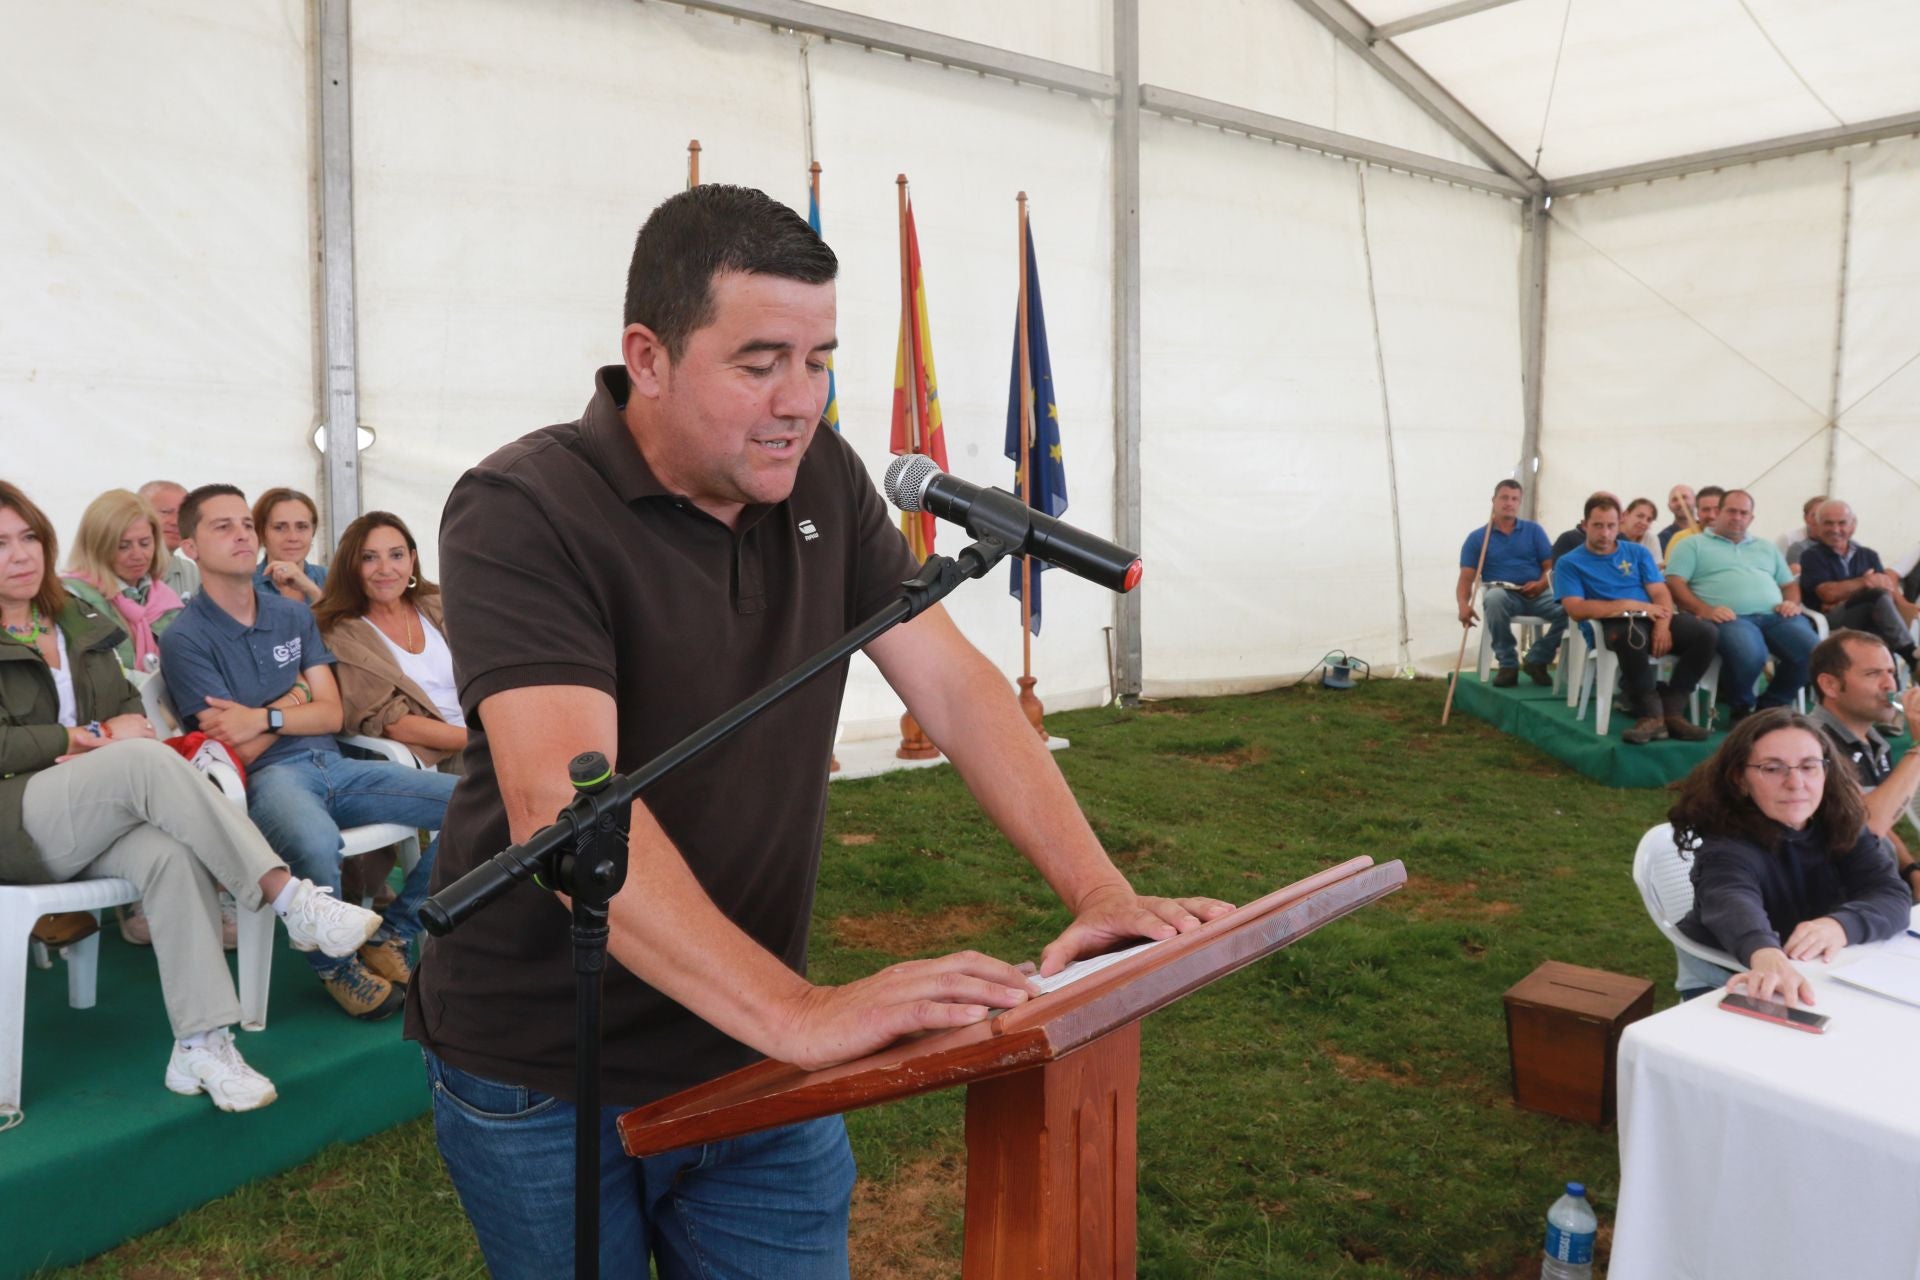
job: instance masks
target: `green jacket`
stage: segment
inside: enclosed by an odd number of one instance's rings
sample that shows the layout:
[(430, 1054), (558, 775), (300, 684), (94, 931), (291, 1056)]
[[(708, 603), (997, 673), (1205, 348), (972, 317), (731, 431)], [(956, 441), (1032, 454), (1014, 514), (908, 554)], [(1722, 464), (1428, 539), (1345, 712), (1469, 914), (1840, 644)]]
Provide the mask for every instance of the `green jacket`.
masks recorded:
[[(117, 626), (121, 626), (119, 612), (103, 594), (89, 582), (76, 578), (62, 577), (62, 584), (69, 594), (95, 610)], [(130, 670), (135, 667), (134, 642), (122, 626), (122, 636), (114, 647), (122, 667)], [(182, 610), (164, 612), (153, 624), (153, 633), (156, 643)]]
[[(0, 639), (0, 846), (16, 847), (27, 839), (22, 818), (22, 798), (32, 774), (53, 765), (68, 749), (67, 730), (58, 723), (58, 697), (51, 670), (36, 648)], [(65, 636), (74, 689), (77, 718), (82, 723), (143, 711), (142, 700), (122, 670), (114, 648), (125, 636), (117, 620), (77, 600), (71, 600), (56, 621)]]

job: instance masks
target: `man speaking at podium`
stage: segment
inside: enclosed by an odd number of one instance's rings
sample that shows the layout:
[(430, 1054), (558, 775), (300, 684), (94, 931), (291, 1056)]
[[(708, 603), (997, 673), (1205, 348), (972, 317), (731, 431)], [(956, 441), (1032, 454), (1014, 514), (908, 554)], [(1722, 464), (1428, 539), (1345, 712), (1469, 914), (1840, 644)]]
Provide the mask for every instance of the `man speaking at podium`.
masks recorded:
[[(629, 267), (621, 364), (601, 369), (582, 418), (532, 433), (494, 453), (455, 485), (441, 525), (444, 599), (470, 745), (443, 832), (436, 890), (549, 822), (572, 799), (568, 761), (596, 749), (626, 773), (821, 649), (887, 602), (917, 567), (856, 455), (833, 431), (818, 431), (835, 337), (835, 255), (795, 212), (754, 190), (708, 184), (671, 197), (641, 227)], [(629, 880), (611, 905), (603, 1059), (602, 1264), (606, 1275), (716, 1276), (845, 1277), (853, 1161), (838, 1117), (638, 1160), (623, 1155), (613, 1125), (617, 1114), (769, 1056), (811, 1068), (860, 1057), (910, 1032), (969, 1024), (1027, 997), (1022, 973), (975, 952), (900, 964), (842, 987), (813, 986), (802, 974), (826, 808), (828, 764), (847, 667), (842, 663), (649, 790), (633, 808)], [(496, 1277), (552, 1277), (572, 1265), (574, 1008), (568, 908), (525, 882), (445, 938), (431, 940), (407, 1003), (407, 1031), (426, 1051), (439, 1147)], [(1127, 938), (1171, 936), (1230, 910), (1224, 901), (1139, 897), (1106, 856), (1001, 675), (936, 606), (865, 649), (1007, 837), (1074, 910), (1074, 922), (1042, 952), (1043, 972)]]

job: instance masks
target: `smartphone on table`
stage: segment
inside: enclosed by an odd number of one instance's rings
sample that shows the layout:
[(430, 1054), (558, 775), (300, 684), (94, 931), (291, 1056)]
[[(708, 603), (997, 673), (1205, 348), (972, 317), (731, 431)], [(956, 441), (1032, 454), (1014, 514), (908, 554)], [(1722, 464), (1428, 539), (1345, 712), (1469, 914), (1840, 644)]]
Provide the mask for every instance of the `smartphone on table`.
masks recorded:
[(1773, 1001), (1764, 1000), (1738, 993), (1729, 993), (1722, 999), (1720, 1007), (1725, 1010), (1814, 1034), (1822, 1034), (1830, 1020), (1827, 1016)]

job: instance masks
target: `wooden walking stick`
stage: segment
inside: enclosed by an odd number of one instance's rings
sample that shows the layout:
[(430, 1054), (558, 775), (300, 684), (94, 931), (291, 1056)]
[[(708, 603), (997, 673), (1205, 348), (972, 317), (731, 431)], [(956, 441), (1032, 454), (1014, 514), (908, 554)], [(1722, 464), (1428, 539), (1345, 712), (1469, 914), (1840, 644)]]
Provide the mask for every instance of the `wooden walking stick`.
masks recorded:
[[(1470, 630), (1473, 624), (1470, 619), (1462, 622), (1463, 632), (1459, 652), (1450, 682), (1441, 722), (1442, 728), (1447, 725), (1461, 673)], [(1489, 519), (1483, 533), (1483, 540), (1473, 580), (1469, 586), (1468, 611), (1471, 616), (1474, 596), (1481, 580), (1496, 515), (1490, 510)]]

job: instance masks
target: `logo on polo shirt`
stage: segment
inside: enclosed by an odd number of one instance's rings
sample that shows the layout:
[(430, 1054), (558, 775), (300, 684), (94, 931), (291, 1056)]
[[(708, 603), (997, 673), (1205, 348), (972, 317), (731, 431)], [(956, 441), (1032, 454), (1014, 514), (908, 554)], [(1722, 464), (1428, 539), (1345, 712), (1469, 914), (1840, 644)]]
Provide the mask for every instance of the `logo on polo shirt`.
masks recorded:
[(798, 524), (798, 529), (804, 536), (804, 540), (809, 541), (816, 540), (820, 535), (812, 519), (801, 519)]
[(1623, 555), (1620, 560), (1616, 562), (1616, 568), (1620, 571), (1623, 576), (1632, 576), (1633, 572), (1633, 562), (1631, 557)]
[(272, 655), (277, 664), (283, 666), (293, 663), (297, 663), (302, 655), (302, 641), (298, 636), (285, 643), (276, 645), (272, 648)]

